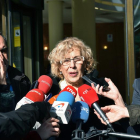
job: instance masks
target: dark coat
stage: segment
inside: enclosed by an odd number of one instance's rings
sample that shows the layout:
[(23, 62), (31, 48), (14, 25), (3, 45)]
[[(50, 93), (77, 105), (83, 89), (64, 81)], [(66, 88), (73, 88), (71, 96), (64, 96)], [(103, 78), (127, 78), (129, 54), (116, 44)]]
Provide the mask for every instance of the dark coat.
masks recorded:
[[(27, 94), (30, 89), (31, 84), (29, 79), (25, 74), (21, 72), (17, 69), (12, 67), (13, 66), (8, 66), (8, 70), (7, 68), (9, 83), (6, 85), (0, 85), (0, 110), (1, 112), (5, 112), (12, 111), (13, 109), (13, 107), (11, 107), (12, 103), (10, 102), (12, 102), (12, 98), (14, 98), (11, 96), (14, 96), (15, 104), (14, 102), (15, 106), (19, 100)], [(10, 90), (10, 86), (11, 84), (15, 95), (12, 94)]]
[[(37, 120), (38, 121), (42, 121), (45, 116), (47, 120), (50, 116), (49, 114), (50, 108), (50, 104), (46, 102), (37, 102), (32, 104), (27, 104), (22, 106), (18, 109), (15, 111), (13, 111), (5, 113), (0, 113), (0, 140), (19, 140), (25, 136), (31, 131), (33, 127)], [(41, 140), (41, 137), (40, 139), (37, 140)]]

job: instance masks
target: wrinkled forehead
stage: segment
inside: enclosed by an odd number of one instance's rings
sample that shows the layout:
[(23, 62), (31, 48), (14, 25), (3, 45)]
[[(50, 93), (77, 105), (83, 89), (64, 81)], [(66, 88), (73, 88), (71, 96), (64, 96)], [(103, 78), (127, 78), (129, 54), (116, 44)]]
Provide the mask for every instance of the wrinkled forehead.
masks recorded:
[(80, 48), (76, 46), (75, 48), (75, 46), (70, 48), (65, 48), (61, 53), (60, 55), (61, 59), (65, 59), (69, 54), (70, 53), (74, 51), (80, 51), (81, 54)]

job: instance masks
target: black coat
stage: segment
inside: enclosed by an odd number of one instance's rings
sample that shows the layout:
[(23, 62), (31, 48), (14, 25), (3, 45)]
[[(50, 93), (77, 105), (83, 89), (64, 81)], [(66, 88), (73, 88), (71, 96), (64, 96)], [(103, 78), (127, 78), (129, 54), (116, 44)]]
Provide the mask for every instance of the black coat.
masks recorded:
[[(9, 65), (7, 70), (9, 83), (6, 85), (0, 85), (0, 112), (8, 112), (13, 110), (13, 107), (11, 107), (12, 103), (10, 102), (14, 101), (12, 99), (13, 97), (11, 96), (14, 96), (15, 104), (14, 102), (15, 106), (19, 100), (27, 94), (30, 89), (31, 85), (29, 78), (23, 73), (21, 72), (17, 69), (11, 66), (10, 67)], [(15, 95), (16, 96), (12, 95), (12, 94), (10, 90), (8, 89), (10, 89), (10, 85), (12, 85), (13, 91)]]

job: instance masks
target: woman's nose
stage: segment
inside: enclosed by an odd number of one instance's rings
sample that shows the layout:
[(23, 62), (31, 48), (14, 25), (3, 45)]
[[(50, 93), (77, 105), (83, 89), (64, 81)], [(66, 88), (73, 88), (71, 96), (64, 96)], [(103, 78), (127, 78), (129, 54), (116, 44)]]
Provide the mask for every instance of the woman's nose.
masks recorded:
[(75, 67), (75, 63), (74, 60), (71, 60), (69, 67), (70, 66), (71, 67)]

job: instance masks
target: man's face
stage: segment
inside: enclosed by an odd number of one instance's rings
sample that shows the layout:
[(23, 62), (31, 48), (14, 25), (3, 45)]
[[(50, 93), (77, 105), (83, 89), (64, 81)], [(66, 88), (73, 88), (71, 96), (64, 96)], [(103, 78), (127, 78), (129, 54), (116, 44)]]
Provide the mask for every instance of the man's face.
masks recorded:
[(5, 45), (5, 41), (1, 35), (0, 36), (0, 54), (1, 60), (2, 58), (5, 64), (6, 66), (7, 64), (8, 59), (7, 52), (7, 46)]

